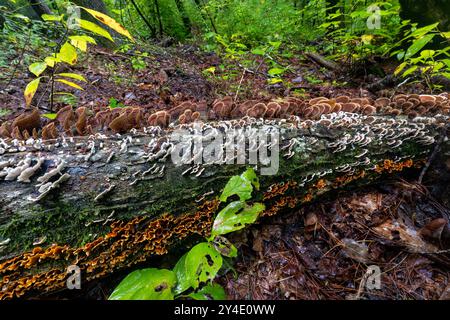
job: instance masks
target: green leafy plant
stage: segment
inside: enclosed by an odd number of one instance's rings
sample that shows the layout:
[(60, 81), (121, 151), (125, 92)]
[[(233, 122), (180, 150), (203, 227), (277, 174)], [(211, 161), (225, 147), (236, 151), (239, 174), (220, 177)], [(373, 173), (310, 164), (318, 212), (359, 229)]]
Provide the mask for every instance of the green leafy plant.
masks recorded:
[(259, 180), (253, 169), (249, 168), (239, 176), (231, 177), (218, 200), (225, 203), (229, 197), (238, 196), (239, 200), (230, 203), (218, 213), (214, 221), (210, 237), (193, 247), (180, 258), (172, 270), (149, 268), (132, 272), (117, 286), (109, 298), (111, 300), (153, 300), (157, 299), (168, 300), (179, 298), (189, 298), (197, 300), (221, 300), (226, 299), (225, 291), (221, 286), (212, 282), (215, 278), (223, 265), (224, 257), (233, 258), (237, 256), (237, 248), (222, 235), (244, 228), (247, 225), (254, 223), (265, 208), (263, 204), (259, 203), (250, 204), (245, 201), (251, 200), (253, 188), (259, 189)]
[[(78, 51), (85, 52), (87, 51), (88, 44), (97, 44), (94, 38), (85, 34), (80, 33), (81, 29), (95, 35), (104, 37), (112, 41), (114, 41), (109, 32), (95, 23), (79, 18), (75, 18), (75, 23), (82, 29), (70, 27), (70, 23), (74, 23), (68, 15), (55, 15), (43, 14), (42, 20), (62, 26), (64, 35), (60, 39), (58, 43), (54, 44), (55, 51), (49, 56), (40, 61), (29, 64), (28, 70), (36, 76), (26, 87), (24, 93), (26, 105), (29, 106), (42, 80), (47, 79), (50, 85), (50, 109), (53, 110), (54, 95), (59, 94), (67, 94), (54, 91), (55, 81), (79, 90), (84, 90), (81, 86), (73, 81), (87, 82), (83, 75), (75, 73), (61, 72), (57, 72), (59, 65), (63, 63), (67, 64), (71, 66), (75, 65), (78, 59)], [(132, 37), (128, 31), (113, 19), (104, 14), (88, 8), (79, 7), (104, 24), (133, 41)], [(42, 75), (47, 68), (51, 69), (50, 76)]]
[[(412, 24), (411, 29), (407, 31), (404, 38), (400, 41), (400, 45), (408, 45), (407, 50), (400, 49), (391, 54), (397, 56), (398, 60), (402, 61), (400, 65), (395, 70), (394, 74), (404, 77), (410, 76), (414, 74), (425, 81), (430, 89), (435, 88), (431, 80), (432, 77), (440, 75), (450, 79), (450, 46), (449, 42), (450, 36), (450, 32), (441, 32), (438, 28), (439, 23), (435, 23), (424, 27), (417, 28), (417, 24)], [(446, 44), (448, 46), (435, 50), (425, 48), (436, 38), (440, 38), (441, 44)]]

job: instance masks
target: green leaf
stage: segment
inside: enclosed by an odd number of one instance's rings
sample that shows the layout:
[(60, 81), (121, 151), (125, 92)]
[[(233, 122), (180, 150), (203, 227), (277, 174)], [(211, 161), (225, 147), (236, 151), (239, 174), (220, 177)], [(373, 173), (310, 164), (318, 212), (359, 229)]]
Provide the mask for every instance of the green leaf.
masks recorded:
[(205, 286), (198, 291), (190, 294), (187, 296), (195, 300), (226, 300), (226, 295), (225, 291), (221, 285), (214, 283), (213, 284), (209, 284)]
[(252, 50), (251, 53), (257, 55), (265, 55), (265, 51), (264, 50), (259, 48), (256, 48)]
[(270, 84), (274, 84), (278, 83), (283, 82), (283, 80), (279, 78), (270, 78), (269, 80), (268, 78), (268, 83)]
[(285, 71), (285, 69), (274, 67), (276, 68), (271, 68), (273, 69), (268, 70), (268, 74), (271, 76), (274, 76), (283, 74)]
[(29, 22), (31, 21), (30, 18), (21, 14), (15, 13), (17, 14), (13, 14), (12, 16), (13, 18), (17, 18), (26, 21), (24, 22)]
[(148, 269), (137, 270), (129, 274), (115, 289), (109, 298), (109, 300), (173, 300), (174, 296), (172, 289), (175, 287), (176, 281), (176, 277), (175, 273), (169, 270), (163, 269), (148, 268)]
[(26, 105), (27, 106), (29, 106), (30, 105), (35, 94), (38, 88), (40, 81), (41, 78), (37, 78), (28, 83), (28, 84), (25, 89), (24, 94)]
[(435, 34), (428, 34), (417, 40), (413, 42), (413, 43), (407, 50), (405, 55), (405, 59), (408, 59), (413, 56), (418, 52), (434, 38)]
[(408, 38), (413, 37), (417, 38), (421, 37), (425, 35), (429, 32), (436, 28), (439, 24), (439, 22), (433, 24), (417, 29), (408, 36)]
[(133, 38), (126, 28), (125, 29), (122, 25), (112, 18), (105, 14), (88, 8), (82, 7), (80, 7), (90, 14), (95, 18), (106, 25), (120, 34), (124, 35), (132, 41), (134, 42)]
[(29, 71), (38, 77), (44, 72), (47, 67), (47, 64), (44, 62), (38, 62), (31, 64), (28, 69), (30, 70)]
[(413, 66), (409, 68), (401, 75), (404, 77), (405, 77), (412, 73), (418, 69), (418, 66)]
[(237, 257), (237, 249), (227, 238), (220, 236), (215, 236), (211, 243), (212, 243), (216, 250), (224, 256), (233, 258)]
[(60, 82), (77, 89), (80, 90), (84, 90), (84, 89), (75, 83), (64, 79), (56, 79), (57, 82)]
[(41, 17), (44, 21), (62, 21), (64, 15), (57, 16), (57, 15), (46, 14), (42, 14)]
[(75, 64), (77, 60), (77, 53), (75, 47), (70, 44), (71, 43), (65, 42), (62, 46), (57, 56), (60, 60), (67, 63), (71, 65)]
[(80, 27), (95, 34), (99, 35), (108, 39), (113, 42), (115, 42), (114, 41), (110, 34), (106, 30), (94, 23), (83, 19), (78, 19), (78, 20)]
[(87, 82), (87, 80), (81, 75), (73, 73), (58, 73), (60, 74), (56, 74), (56, 75), (64, 77), (66, 77), (74, 79), (81, 81)]
[(255, 190), (259, 190), (260, 187), (259, 180), (253, 168), (250, 167), (243, 173), (241, 175), (242, 178), (251, 182), (251, 184), (257, 189)]
[(262, 203), (256, 203), (252, 206), (247, 206), (244, 202), (240, 201), (236, 201), (231, 203), (226, 207), (222, 210), (219, 213), (215, 219), (212, 230), (211, 236), (221, 235), (236, 231), (244, 228), (247, 224), (251, 224), (255, 222), (262, 211), (264, 211), (265, 207)]
[(433, 57), (435, 55), (435, 51), (433, 50), (424, 50), (420, 52), (420, 56), (425, 59), (429, 59)]
[(239, 176), (233, 176), (228, 182), (224, 189), (224, 190), (220, 197), (220, 202), (226, 202), (228, 198), (233, 195), (238, 195), (241, 201), (247, 200), (251, 198), (251, 194), (253, 189), (250, 181), (246, 180)]
[(222, 193), (220, 197), (220, 201), (223, 202), (227, 201), (228, 197), (234, 195), (238, 195), (241, 201), (250, 200), (253, 189), (252, 184), (259, 190), (259, 181), (256, 176), (256, 174), (252, 168), (248, 168), (241, 176), (234, 176), (229, 180)]
[(42, 116), (51, 120), (57, 119), (56, 118), (57, 114), (55, 113), (46, 113), (48, 114), (43, 114)]
[(223, 261), (220, 253), (216, 251), (212, 245), (206, 242), (202, 242), (193, 247), (192, 249), (179, 260), (173, 270), (178, 280), (175, 290), (175, 293), (179, 294), (191, 287), (195, 289), (199, 287), (200, 284), (208, 281), (214, 279), (218, 272), (222, 266)]

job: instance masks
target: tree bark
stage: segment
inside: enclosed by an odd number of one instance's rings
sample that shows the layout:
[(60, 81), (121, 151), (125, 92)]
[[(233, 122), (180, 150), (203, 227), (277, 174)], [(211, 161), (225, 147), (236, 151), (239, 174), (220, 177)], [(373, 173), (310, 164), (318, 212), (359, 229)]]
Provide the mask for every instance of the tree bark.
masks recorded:
[[(81, 269), (83, 284), (157, 256), (165, 254), (199, 235), (204, 236), (210, 232), (214, 214), (224, 206), (217, 200), (229, 178), (244, 171), (246, 165), (229, 164), (199, 165), (196, 172), (192, 165), (174, 166), (170, 155), (161, 150), (168, 150), (171, 130), (116, 136), (79, 137), (24, 145), (1, 143), (0, 172), (0, 225), (0, 289), (0, 299), (19, 297), (37, 297), (66, 289), (67, 267), (74, 264)], [(279, 171), (273, 175), (259, 175), (261, 188), (254, 192), (253, 200), (263, 202), (266, 206), (263, 216), (273, 215), (313, 200), (325, 193), (352, 185), (364, 185), (386, 174), (417, 168), (426, 161), (447, 119), (442, 117), (409, 119), (374, 116), (343, 115), (326, 121), (301, 121), (297, 118), (285, 121), (254, 122), (246, 126), (279, 133)], [(214, 125), (220, 131), (229, 126), (231, 122), (224, 122)], [(27, 175), (23, 165), (30, 160)], [(21, 175), (13, 177), (11, 169)], [(47, 188), (38, 187), (47, 183)]]

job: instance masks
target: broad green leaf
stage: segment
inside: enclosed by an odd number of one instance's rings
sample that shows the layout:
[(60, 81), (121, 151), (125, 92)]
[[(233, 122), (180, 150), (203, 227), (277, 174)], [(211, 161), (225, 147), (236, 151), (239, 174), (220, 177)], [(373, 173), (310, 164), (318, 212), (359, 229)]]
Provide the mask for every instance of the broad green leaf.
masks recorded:
[(67, 42), (62, 45), (62, 46), (57, 56), (60, 60), (67, 63), (71, 65), (75, 64), (77, 60), (77, 54), (76, 50), (74, 46)]
[(239, 176), (234, 176), (229, 180), (224, 189), (220, 197), (220, 201), (223, 202), (227, 201), (228, 197), (234, 195), (238, 195), (241, 201), (250, 200), (253, 189), (252, 184), (259, 190), (259, 181), (256, 176), (256, 174), (252, 168), (248, 168), (244, 173)]
[(222, 202), (226, 202), (228, 198), (233, 195), (238, 195), (241, 201), (247, 200), (251, 198), (251, 194), (253, 189), (250, 181), (244, 179), (240, 176), (233, 176), (228, 182), (225, 187), (223, 192), (221, 195), (219, 200)]
[(57, 15), (46, 14), (42, 14), (41, 16), (44, 21), (62, 21), (64, 15), (57, 16)]
[(40, 81), (41, 78), (37, 78), (28, 83), (28, 84), (25, 89), (24, 94), (26, 105), (27, 106), (29, 106), (30, 105), (35, 94), (38, 88)]
[(42, 116), (51, 120), (57, 119), (56, 118), (57, 114), (55, 113), (46, 113), (48, 114), (43, 114)]
[(433, 57), (435, 55), (435, 51), (433, 50), (424, 50), (420, 52), (420, 56), (425, 59), (429, 59)]
[(285, 71), (285, 69), (274, 67), (276, 68), (273, 68), (269, 70), (268, 69), (268, 74), (272, 76), (280, 75), (284, 73)]
[(102, 36), (108, 39), (113, 42), (114, 42), (113, 38), (111, 36), (108, 31), (107, 31), (101, 27), (94, 23), (83, 19), (78, 19), (78, 20), (80, 27), (95, 34)]
[(216, 250), (224, 256), (233, 258), (238, 256), (237, 255), (237, 249), (227, 238), (220, 236), (215, 236), (211, 243), (212, 243)]
[(56, 81), (60, 82), (77, 89), (80, 90), (84, 90), (84, 89), (75, 83), (64, 79), (56, 79)]
[(450, 69), (450, 59), (445, 59), (441, 60), (446, 66), (446, 67)]
[(214, 283), (213, 284), (209, 284), (205, 286), (198, 291), (190, 294), (187, 296), (195, 300), (226, 300), (226, 295), (225, 291), (221, 285)]
[(163, 269), (148, 268), (148, 269), (137, 270), (129, 274), (115, 289), (109, 298), (109, 300), (173, 300), (174, 296), (172, 289), (175, 287), (176, 281), (175, 273), (169, 270)]
[(47, 64), (44, 62), (38, 62), (31, 64), (28, 69), (30, 70), (29, 71), (38, 77), (44, 72), (47, 67)]
[(409, 68), (401, 75), (404, 77), (405, 77), (412, 73), (418, 69), (418, 66), (413, 66)]
[(219, 213), (215, 219), (212, 230), (211, 236), (222, 235), (242, 229), (248, 224), (254, 223), (257, 219), (259, 215), (265, 208), (264, 204), (256, 203), (252, 206), (247, 206), (244, 202), (240, 201), (236, 201), (231, 203), (226, 207), (222, 210)]
[(199, 287), (200, 283), (204, 283), (215, 278), (215, 277), (222, 266), (223, 261), (220, 253), (216, 251), (212, 245), (206, 242), (202, 242), (193, 247), (191, 250), (180, 259), (174, 268), (174, 272), (178, 280), (175, 290), (176, 293), (180, 293), (191, 287), (195, 289)]
[(56, 75), (64, 77), (66, 77), (74, 79), (81, 81), (87, 82), (87, 80), (81, 75), (73, 73), (58, 73), (60, 74), (56, 74)]
[(260, 187), (259, 180), (253, 168), (250, 167), (243, 173), (241, 175), (242, 178), (251, 182), (251, 184), (257, 189), (255, 190), (259, 190)]
[(265, 51), (264, 50), (259, 48), (256, 48), (252, 50), (251, 53), (257, 55), (265, 55)]
[(429, 32), (435, 29), (439, 24), (439, 22), (433, 24), (417, 29), (408, 36), (408, 38), (410, 37), (414, 37), (418, 38), (423, 36)]
[(408, 59), (413, 56), (418, 52), (434, 38), (435, 34), (428, 34), (417, 40), (413, 42), (413, 43), (407, 50), (405, 55), (405, 59)]
[(173, 271), (176, 275), (177, 279), (177, 283), (175, 288), (174, 290), (175, 294), (179, 294), (185, 291), (189, 288), (191, 287), (191, 280), (189, 277), (188, 273), (186, 272), (186, 268), (185, 264), (187, 253), (180, 258), (173, 269)]
[(126, 28), (125, 28), (119, 23), (115, 20), (107, 15), (97, 11), (88, 8), (82, 7), (80, 7), (86, 11), (98, 20), (117, 32), (125, 36), (134, 42), (133, 38)]

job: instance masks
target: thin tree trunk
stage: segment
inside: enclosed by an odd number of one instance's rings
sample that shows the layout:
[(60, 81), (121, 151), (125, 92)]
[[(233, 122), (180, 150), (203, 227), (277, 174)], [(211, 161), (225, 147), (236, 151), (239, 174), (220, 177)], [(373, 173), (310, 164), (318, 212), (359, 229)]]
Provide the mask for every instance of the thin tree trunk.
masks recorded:
[(175, 3), (182, 19), (183, 23), (184, 26), (187, 32), (187, 34), (191, 34), (191, 23), (183, 4), (182, 0), (175, 0)]
[(143, 20), (150, 30), (152, 38), (155, 38), (156, 36), (156, 28), (149, 22), (140, 9), (137, 5), (134, 0), (130, 0), (133, 6), (141, 18)]
[(162, 19), (160, 11), (160, 9), (159, 5), (158, 0), (154, 0), (154, 4), (156, 9), (156, 14), (159, 27), (159, 35), (161, 38), (164, 32), (163, 29)]

